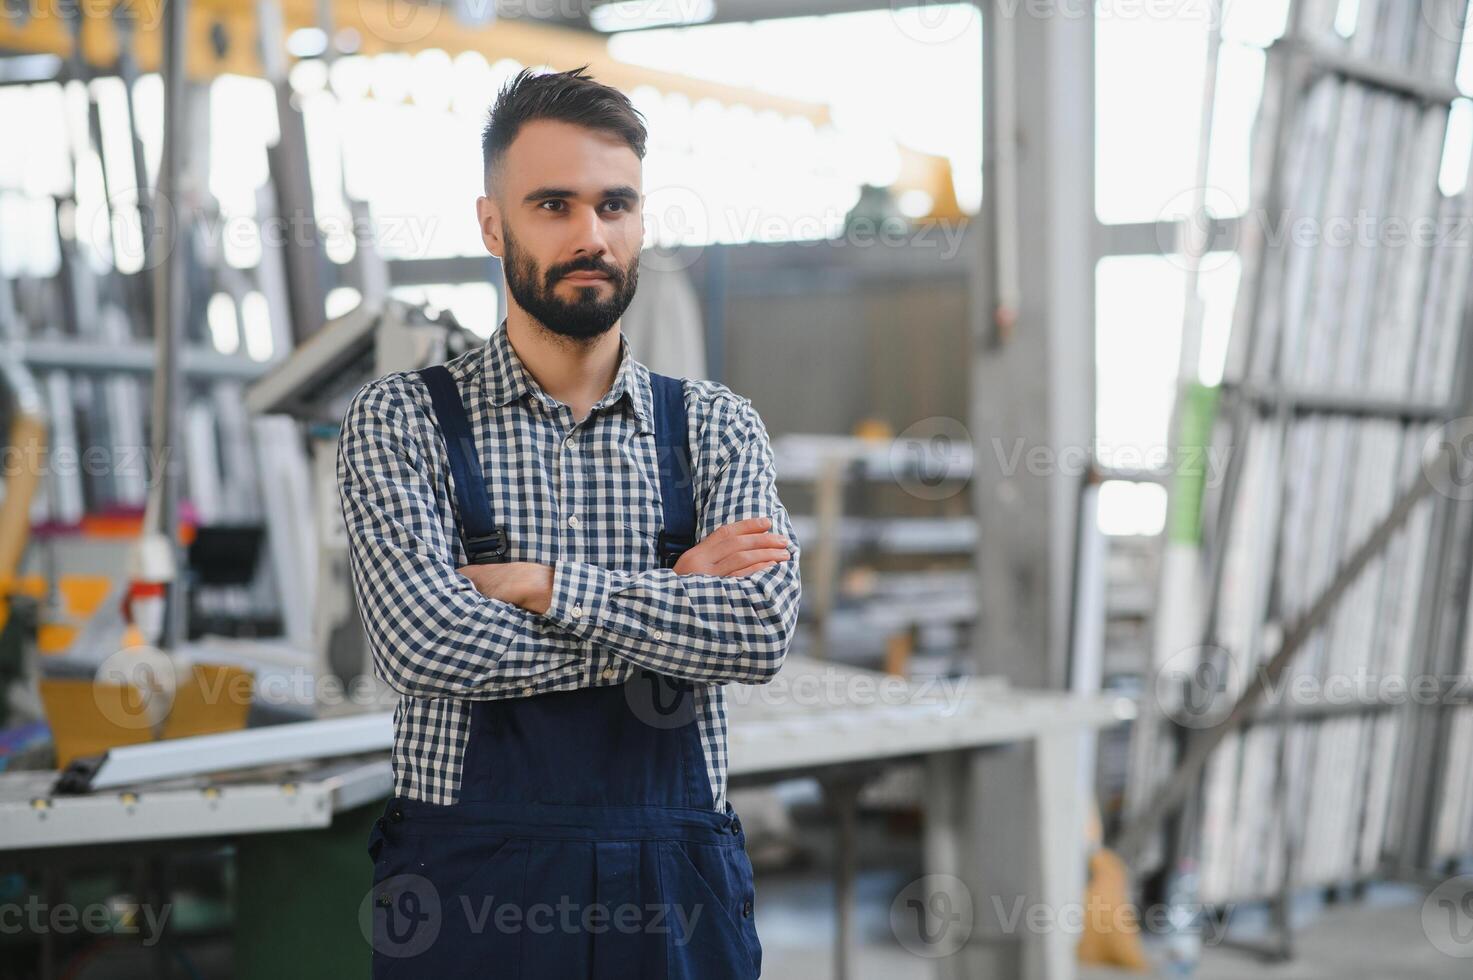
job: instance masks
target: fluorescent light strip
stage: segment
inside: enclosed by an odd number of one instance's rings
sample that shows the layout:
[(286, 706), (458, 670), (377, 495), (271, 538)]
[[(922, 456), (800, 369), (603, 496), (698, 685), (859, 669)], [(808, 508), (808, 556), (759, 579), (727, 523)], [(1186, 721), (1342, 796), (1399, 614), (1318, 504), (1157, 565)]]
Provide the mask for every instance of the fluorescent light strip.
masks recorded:
[(715, 0), (617, 0), (594, 7), (590, 12), (590, 23), (597, 30), (610, 33), (619, 31), (671, 26), (685, 26), (707, 22), (715, 16)]

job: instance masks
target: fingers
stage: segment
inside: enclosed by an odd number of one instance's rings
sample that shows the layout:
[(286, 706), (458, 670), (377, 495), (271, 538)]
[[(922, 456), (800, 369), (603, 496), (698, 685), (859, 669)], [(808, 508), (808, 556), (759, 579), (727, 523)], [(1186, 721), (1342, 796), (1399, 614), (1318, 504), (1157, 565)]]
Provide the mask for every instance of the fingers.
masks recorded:
[(746, 533), (714, 542), (714, 553), (718, 556), (718, 560), (743, 551), (765, 548), (785, 550), (789, 542), (787, 538), (780, 534), (769, 532), (761, 533)]
[(716, 573), (723, 575), (732, 574), (733, 570), (745, 568), (761, 563), (769, 562), (774, 563), (788, 560), (791, 555), (784, 549), (752, 549), (739, 551), (720, 560), (716, 564)]
[(731, 543), (739, 549), (765, 548), (784, 548), (788, 543), (788, 539), (780, 534), (770, 532), (757, 534), (745, 534), (733, 539)]
[(771, 519), (767, 517), (755, 517), (723, 525), (716, 529), (711, 536), (722, 540), (739, 535), (765, 531), (771, 527)]
[(746, 566), (746, 567), (733, 572), (729, 573), (727, 577), (745, 577), (775, 566), (779, 562), (773, 561), (765, 561)]
[(790, 559), (789, 540), (786, 536), (769, 530), (773, 523), (771, 517), (759, 516), (721, 525), (697, 544), (688, 554), (695, 565), (688, 566), (692, 571), (699, 566), (713, 574), (725, 576), (753, 573), (778, 562)]

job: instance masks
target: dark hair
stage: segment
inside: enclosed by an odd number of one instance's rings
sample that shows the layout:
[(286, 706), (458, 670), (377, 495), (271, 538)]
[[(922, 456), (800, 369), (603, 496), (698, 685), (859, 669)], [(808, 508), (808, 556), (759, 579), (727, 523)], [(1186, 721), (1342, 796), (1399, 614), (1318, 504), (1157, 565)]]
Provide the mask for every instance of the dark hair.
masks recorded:
[(584, 74), (588, 64), (565, 72), (535, 74), (532, 68), (524, 68), (502, 87), (490, 111), (482, 135), (483, 168), (488, 194), (493, 188), (492, 174), (499, 168), (507, 150), (525, 124), (538, 119), (552, 119), (614, 134), (623, 139), (640, 159), (644, 159), (647, 134), (642, 115), (625, 94)]

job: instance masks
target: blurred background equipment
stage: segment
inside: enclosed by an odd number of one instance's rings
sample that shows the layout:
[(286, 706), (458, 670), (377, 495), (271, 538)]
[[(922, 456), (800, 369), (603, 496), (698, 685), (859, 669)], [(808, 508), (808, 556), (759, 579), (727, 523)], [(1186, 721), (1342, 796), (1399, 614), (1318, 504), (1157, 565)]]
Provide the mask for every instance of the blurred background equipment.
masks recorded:
[[(1294, 956), (1297, 900), (1305, 889), (1393, 879), (1417, 883), (1458, 854), (1438, 833), (1465, 820), (1460, 769), (1440, 771), (1457, 740), (1447, 741), (1458, 716), (1440, 679), (1467, 673), (1455, 639), (1466, 575), (1453, 543), (1467, 540), (1466, 516), (1446, 487), (1466, 461), (1447, 437), (1470, 412), (1465, 304), (1470, 255), (1450, 231), (1468, 225), (1467, 160), (1446, 156), (1459, 137), (1452, 115), (1463, 97), (1455, 84), (1463, 38), (1423, 12), (1389, 4), (1378, 10), (1377, 28), (1338, 41), (1333, 8), (1300, 2), (1267, 54), (1264, 101), (1255, 131), (1254, 158), (1274, 163), (1255, 183), (1255, 213), (1318, 216), (1326, 235), (1277, 243), (1264, 225), (1242, 228), (1243, 281), (1212, 444), (1233, 451), (1221, 485), (1206, 499), (1199, 634), (1157, 645), (1158, 671), (1190, 680), (1166, 710), (1171, 736), (1149, 715), (1137, 726), (1137, 815), (1121, 841), (1127, 855), (1167, 880), (1188, 873), (1211, 906), (1267, 899), (1275, 928), (1254, 947), (1273, 959)], [(1332, 223), (1352, 213), (1443, 230), (1406, 247), (1383, 233), (1331, 238)], [(1414, 677), (1438, 684), (1427, 698), (1407, 699), (1397, 688)], [(1454, 166), (1462, 169), (1459, 194), (1443, 194), (1438, 181)]]

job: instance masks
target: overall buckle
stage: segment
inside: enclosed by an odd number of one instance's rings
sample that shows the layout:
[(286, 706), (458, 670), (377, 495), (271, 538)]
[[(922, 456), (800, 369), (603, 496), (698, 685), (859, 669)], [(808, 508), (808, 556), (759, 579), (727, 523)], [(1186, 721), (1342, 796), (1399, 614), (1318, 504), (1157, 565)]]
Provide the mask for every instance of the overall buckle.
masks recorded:
[(500, 527), (496, 527), (487, 535), (466, 537), (464, 543), (470, 564), (490, 564), (504, 561), (509, 551), (509, 540), (506, 531)]
[(657, 534), (656, 553), (662, 567), (672, 568), (684, 552), (695, 544), (690, 536), (674, 536), (663, 530)]

